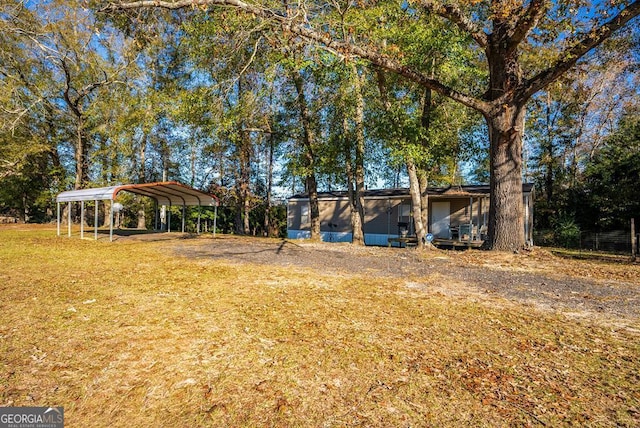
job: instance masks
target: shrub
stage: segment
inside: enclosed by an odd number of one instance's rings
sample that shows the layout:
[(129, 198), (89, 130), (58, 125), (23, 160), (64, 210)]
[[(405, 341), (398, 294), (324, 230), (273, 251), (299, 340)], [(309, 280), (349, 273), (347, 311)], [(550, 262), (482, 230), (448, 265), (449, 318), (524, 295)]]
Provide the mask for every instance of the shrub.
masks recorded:
[(555, 225), (554, 230), (554, 237), (557, 245), (567, 248), (578, 248), (580, 244), (580, 229), (573, 218), (566, 218), (566, 217), (558, 220)]

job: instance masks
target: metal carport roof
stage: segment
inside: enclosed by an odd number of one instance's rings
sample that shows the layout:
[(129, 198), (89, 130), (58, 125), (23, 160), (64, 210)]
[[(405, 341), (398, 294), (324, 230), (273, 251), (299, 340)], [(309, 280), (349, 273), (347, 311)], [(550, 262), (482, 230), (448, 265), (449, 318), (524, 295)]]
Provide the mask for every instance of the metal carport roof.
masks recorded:
[(138, 184), (130, 184), (88, 189), (75, 190), (63, 192), (57, 195), (56, 201), (60, 203), (67, 202), (105, 200), (115, 200), (119, 192), (124, 191), (152, 198), (160, 205), (213, 206), (218, 206), (218, 201), (215, 196), (181, 184), (182, 183), (175, 182), (161, 182)]
[[(87, 189), (67, 191), (58, 194), (56, 198), (58, 215), (57, 228), (60, 236), (60, 203), (82, 202), (82, 212), (84, 212), (84, 201), (95, 201), (95, 236), (97, 240), (98, 201), (111, 201), (110, 214), (110, 241), (113, 237), (113, 222), (114, 202), (119, 192), (124, 191), (151, 198), (156, 201), (157, 205), (183, 206), (183, 215), (182, 228), (184, 233), (184, 206), (211, 206), (216, 208), (216, 213), (214, 217), (214, 232), (217, 215), (217, 209), (219, 202), (216, 196), (193, 188), (174, 181), (170, 182), (160, 182), (137, 184), (129, 184)], [(71, 209), (69, 212), (69, 236), (71, 236)], [(84, 223), (81, 221), (81, 238), (84, 231)], [(200, 228), (200, 213), (198, 213), (198, 233)]]

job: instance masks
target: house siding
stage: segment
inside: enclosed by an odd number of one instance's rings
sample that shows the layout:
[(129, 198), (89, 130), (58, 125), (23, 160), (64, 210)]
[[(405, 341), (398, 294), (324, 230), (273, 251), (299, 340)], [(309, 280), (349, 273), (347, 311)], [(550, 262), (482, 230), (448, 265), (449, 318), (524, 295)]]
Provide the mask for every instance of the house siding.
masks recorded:
[[(364, 229), (366, 245), (387, 245), (388, 238), (400, 236), (399, 222), (409, 223), (409, 234), (414, 234), (410, 208), (411, 199), (408, 193), (403, 194), (401, 189), (374, 192), (386, 192), (383, 196), (365, 197), (365, 222)], [(471, 222), (478, 233), (485, 233), (489, 210), (489, 199), (486, 191), (464, 194), (443, 192), (429, 196), (429, 213), (431, 217), (431, 204), (440, 201), (450, 203), (450, 226), (455, 227), (467, 225)], [(319, 201), (321, 235), (322, 241), (337, 242), (350, 242), (352, 238), (349, 201), (345, 196), (335, 196), (341, 192), (334, 192), (328, 197), (321, 197)], [(309, 214), (306, 219), (301, 219), (304, 210), (309, 213), (309, 200), (303, 197), (289, 198), (287, 221), (289, 239), (310, 238), (310, 229)], [(532, 244), (533, 226), (533, 191), (524, 191), (523, 196), (526, 213), (524, 220), (527, 241)], [(433, 221), (430, 216), (429, 229)]]
[[(300, 200), (289, 200), (287, 208), (287, 230), (302, 230), (303, 228), (301, 221), (301, 215), (302, 205), (305, 204), (308, 206), (308, 201)], [(308, 224), (307, 227), (311, 227)]]
[(403, 200), (381, 199), (365, 200), (365, 223), (364, 230), (365, 234), (384, 234), (385, 237), (388, 234), (397, 234), (399, 209)]
[[(321, 224), (321, 230), (332, 232), (347, 233), (351, 233), (350, 207), (348, 201), (344, 199), (339, 200), (319, 201), (320, 220)], [(310, 227), (309, 223), (306, 227)]]

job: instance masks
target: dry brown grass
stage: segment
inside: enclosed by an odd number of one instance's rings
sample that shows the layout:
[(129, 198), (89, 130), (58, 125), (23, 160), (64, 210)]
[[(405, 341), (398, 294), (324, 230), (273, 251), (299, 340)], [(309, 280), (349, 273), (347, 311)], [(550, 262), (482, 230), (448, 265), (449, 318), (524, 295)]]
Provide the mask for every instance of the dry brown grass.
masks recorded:
[(541, 312), (509, 302), (487, 304), (458, 295), (442, 295), (373, 278), (339, 277), (312, 271), (226, 263), (222, 261), (180, 258), (160, 252), (162, 243), (133, 241), (113, 243), (55, 237), (53, 230), (0, 229), (0, 405), (64, 405), (67, 426), (187, 427), (198, 426), (477, 426), (547, 425), (636, 426), (640, 423), (640, 339), (633, 333)]
[(567, 251), (558, 252), (561, 256), (554, 255), (554, 251), (542, 248), (535, 248), (531, 251), (518, 254), (497, 252), (493, 253), (472, 250), (455, 253), (447, 252), (454, 258), (465, 264), (472, 264), (492, 269), (502, 269), (544, 273), (559, 276), (565, 275), (580, 278), (610, 281), (620, 281), (640, 285), (640, 263), (631, 261), (630, 256), (617, 256), (594, 258), (589, 258), (587, 253), (584, 257)]

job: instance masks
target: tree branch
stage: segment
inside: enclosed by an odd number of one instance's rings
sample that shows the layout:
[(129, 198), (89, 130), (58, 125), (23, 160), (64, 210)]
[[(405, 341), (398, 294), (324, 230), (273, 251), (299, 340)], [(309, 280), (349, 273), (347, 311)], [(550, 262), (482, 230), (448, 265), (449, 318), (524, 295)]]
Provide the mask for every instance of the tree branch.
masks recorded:
[(509, 36), (510, 44), (515, 49), (527, 36), (529, 33), (537, 24), (547, 11), (546, 0), (532, 0), (524, 14), (520, 18)]
[(11, 162), (4, 159), (0, 159), (0, 181), (8, 177), (14, 176), (18, 177), (22, 175), (22, 173), (17, 171), (17, 167), (22, 159), (15, 161)]
[(197, 6), (226, 6), (235, 8), (281, 25), (284, 30), (306, 39), (323, 45), (338, 52), (360, 57), (384, 69), (391, 71), (423, 86), (429, 88), (466, 106), (482, 113), (488, 112), (490, 107), (489, 103), (458, 91), (424, 75), (380, 53), (372, 48), (359, 46), (334, 39), (330, 34), (313, 29), (308, 22), (296, 23), (285, 15), (275, 11), (258, 7), (239, 0), (180, 0), (175, 2), (158, 0), (140, 0), (132, 2), (122, 3), (111, 2), (100, 11), (107, 12), (118, 12), (135, 9), (155, 7), (176, 10)]
[(532, 78), (527, 80), (524, 84), (523, 90), (524, 100), (528, 98), (554, 81), (575, 65), (577, 61), (585, 55), (592, 49), (602, 43), (614, 33), (640, 14), (640, 1), (634, 1), (621, 11), (613, 18), (601, 26), (592, 28), (590, 32), (579, 42), (561, 54), (561, 59), (552, 66)]
[(128, 10), (146, 8), (161, 8), (171, 10), (177, 10), (187, 8), (203, 7), (216, 5), (233, 7), (254, 14), (263, 18), (271, 18), (287, 19), (284, 15), (276, 13), (272, 10), (246, 3), (240, 0), (179, 0), (175, 1), (155, 0), (137, 0), (139, 1), (121, 2), (117, 2), (109, 1), (107, 5), (99, 10), (102, 12), (120, 12)]
[(242, 70), (238, 73), (237, 77), (229, 84), (227, 89), (225, 92), (225, 97), (232, 89), (232, 88), (248, 69), (253, 62), (257, 54), (259, 45), (262, 40), (262, 35), (256, 41), (254, 45), (252, 53), (247, 63), (243, 66)]
[[(117, 83), (124, 83), (118, 80), (109, 78), (106, 72), (103, 70), (104, 79), (90, 83), (84, 87), (79, 91), (72, 86), (71, 75), (66, 62), (66, 57), (59, 59), (65, 76), (65, 88), (63, 96), (67, 104), (75, 115), (79, 118), (84, 114), (80, 106), (80, 104), (84, 98), (90, 95), (97, 89)], [(71, 97), (71, 90), (73, 90), (76, 94), (74, 98)]]
[(430, 0), (423, 0), (419, 2), (425, 9), (454, 23), (464, 32), (470, 35), (480, 47), (485, 48), (488, 42), (487, 35), (472, 22), (457, 6), (450, 4), (446, 5)]
[(77, 117), (81, 117), (82, 113), (78, 107), (79, 98), (76, 98), (76, 100), (72, 100), (71, 97), (70, 92), (72, 88), (71, 85), (71, 77), (66, 62), (66, 58), (62, 58), (60, 61), (65, 77), (65, 87), (63, 95), (66, 102), (69, 107), (72, 111)]
[(378, 52), (371, 48), (359, 46), (335, 40), (328, 34), (319, 32), (305, 25), (296, 24), (288, 26), (289, 31), (302, 37), (322, 44), (339, 52), (344, 52), (364, 59), (382, 68), (393, 72), (419, 84), (434, 90), (445, 96), (450, 98), (480, 112), (487, 112), (490, 106), (486, 102), (458, 91), (424, 75)]

